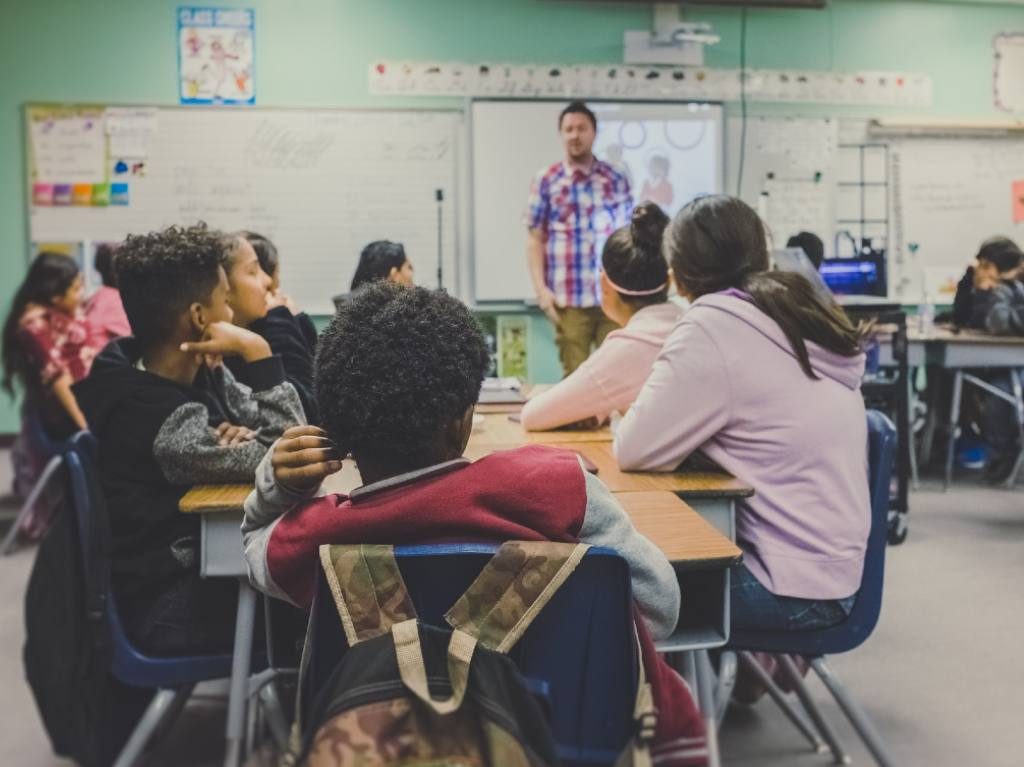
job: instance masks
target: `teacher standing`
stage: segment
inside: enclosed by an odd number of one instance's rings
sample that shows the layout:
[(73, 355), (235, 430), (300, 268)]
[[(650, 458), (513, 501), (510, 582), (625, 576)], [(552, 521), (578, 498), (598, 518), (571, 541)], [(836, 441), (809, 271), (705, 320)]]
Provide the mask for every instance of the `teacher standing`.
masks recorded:
[(564, 150), (564, 159), (538, 173), (531, 187), (526, 221), (529, 231), (527, 254), (529, 268), (538, 304), (555, 326), (556, 340), (565, 376), (575, 370), (617, 325), (603, 315), (601, 308), (600, 257), (605, 243), (613, 231), (629, 223), (632, 209), (631, 191), (626, 177), (608, 163), (594, 157), (592, 150), (597, 130), (596, 116), (583, 102), (573, 101), (559, 115), (558, 129)]

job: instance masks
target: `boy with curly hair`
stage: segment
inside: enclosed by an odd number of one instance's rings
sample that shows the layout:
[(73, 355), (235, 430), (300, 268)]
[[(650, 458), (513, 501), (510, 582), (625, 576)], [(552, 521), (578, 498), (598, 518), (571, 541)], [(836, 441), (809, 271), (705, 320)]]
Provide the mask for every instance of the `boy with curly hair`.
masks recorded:
[[(270, 446), (288, 427), (306, 423), (296, 390), (285, 379), (282, 365), (262, 337), (233, 325), (223, 261), (224, 237), (200, 225), (129, 237), (118, 253), (116, 266), (119, 288), (133, 335), (110, 343), (96, 360), (88, 377), (75, 387), (75, 394), (99, 443), (99, 470), (108, 505), (112, 542), (112, 587), (129, 634), (146, 651), (161, 654), (227, 651), (232, 645), (237, 584), (223, 579), (204, 581), (199, 576), (200, 518), (178, 512), (178, 502), (193, 483), (252, 482), (255, 468)], [(246, 360), (248, 386), (240, 385), (220, 361), (229, 354)]]
[[(313, 384), (324, 430), (310, 426), (289, 429), (257, 467), (256, 488), (246, 501), (243, 534), (251, 581), (264, 592), (306, 608), (311, 602), (320, 544), (369, 543), (406, 544), (445, 541), (545, 540), (614, 547), (629, 563), (646, 673), (652, 684), (659, 717), (655, 747), (656, 764), (703, 765), (705, 756), (701, 722), (685, 684), (657, 656), (650, 636), (665, 637), (676, 627), (681, 599), (675, 573), (663, 553), (635, 529), (624, 509), (599, 479), (585, 471), (573, 452), (536, 445), (498, 452), (472, 463), (463, 456), (472, 426), (472, 416), (489, 358), (483, 335), (468, 308), (446, 293), (381, 281), (364, 286), (342, 306), (320, 340)], [(322, 480), (339, 469), (350, 452), (365, 484), (348, 495), (319, 495)]]

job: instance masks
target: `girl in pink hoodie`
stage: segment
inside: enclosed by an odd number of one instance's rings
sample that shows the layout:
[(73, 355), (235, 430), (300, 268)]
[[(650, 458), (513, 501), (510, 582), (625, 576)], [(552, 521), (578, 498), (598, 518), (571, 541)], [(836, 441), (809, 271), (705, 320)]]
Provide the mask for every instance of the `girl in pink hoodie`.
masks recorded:
[(701, 197), (682, 209), (667, 229), (664, 244), (680, 292), (693, 303), (669, 336), (645, 386), (617, 429), (614, 447), (621, 468), (670, 471), (697, 449), (755, 489), (755, 495), (738, 506), (737, 541), (744, 551), (744, 564), (733, 575), (731, 600), (733, 627), (806, 630), (839, 623), (848, 615), (860, 582), (870, 521), (866, 460), (866, 418), (859, 387), (864, 365), (859, 335), (836, 304), (819, 298), (807, 279), (794, 273), (769, 272), (765, 230), (756, 213), (739, 199), (725, 196)]
[(624, 412), (632, 404), (647, 378), (667, 336), (681, 315), (681, 308), (667, 300), (669, 283), (668, 267), (661, 250), (662, 237), (669, 219), (656, 204), (648, 202), (634, 208), (630, 225), (616, 230), (606, 242), (602, 255), (602, 309), (606, 317), (624, 327), (610, 333), (593, 355), (560, 383), (529, 401), (521, 413), (522, 427), (532, 431), (547, 430), (590, 419), (601, 422), (613, 411)]

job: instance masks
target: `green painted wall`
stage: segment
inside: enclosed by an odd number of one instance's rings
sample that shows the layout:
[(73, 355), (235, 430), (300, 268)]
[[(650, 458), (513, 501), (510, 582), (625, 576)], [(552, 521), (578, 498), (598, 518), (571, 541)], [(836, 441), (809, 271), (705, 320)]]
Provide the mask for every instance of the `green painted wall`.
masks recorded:
[[(648, 27), (651, 15), (648, 4), (558, 0), (239, 0), (211, 5), (246, 5), (257, 9), (257, 101), (264, 106), (382, 106), (418, 103), (369, 97), (366, 87), (367, 65), (375, 58), (492, 60), (621, 61), (622, 31)], [(21, 105), (30, 101), (171, 104), (176, 102), (175, 12), (180, 0), (34, 0), (5, 3), (0, 31), (0, 263), (0, 307), (4, 310), (25, 268), (27, 249)], [(816, 69), (897, 69), (927, 72), (935, 81), (934, 116), (994, 117), (991, 105), (991, 39), (1003, 30), (1024, 31), (1024, 7), (1004, 3), (960, 2), (908, 2), (901, 0), (834, 0), (827, 11), (750, 11), (748, 31), (748, 66)], [(723, 40), (707, 54), (711, 66), (736, 67), (739, 59), (739, 11), (706, 9), (690, 13), (690, 18), (712, 21)], [(549, 326), (536, 316), (531, 333), (532, 377), (548, 381), (558, 375)], [(16, 411), (6, 397), (0, 397), (0, 433), (16, 429)], [(760, 111), (821, 114), (822, 108), (782, 106)]]

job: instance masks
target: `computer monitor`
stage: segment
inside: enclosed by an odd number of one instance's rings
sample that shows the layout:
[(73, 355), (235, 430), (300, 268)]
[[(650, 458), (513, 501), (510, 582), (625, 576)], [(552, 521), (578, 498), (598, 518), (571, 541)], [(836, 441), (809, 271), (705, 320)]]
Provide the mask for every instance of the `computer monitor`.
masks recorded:
[(884, 263), (884, 253), (867, 257), (859, 258), (825, 259), (820, 270), (821, 277), (834, 294), (842, 295), (887, 296), (887, 290)]

